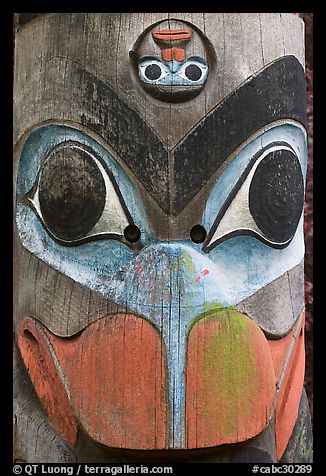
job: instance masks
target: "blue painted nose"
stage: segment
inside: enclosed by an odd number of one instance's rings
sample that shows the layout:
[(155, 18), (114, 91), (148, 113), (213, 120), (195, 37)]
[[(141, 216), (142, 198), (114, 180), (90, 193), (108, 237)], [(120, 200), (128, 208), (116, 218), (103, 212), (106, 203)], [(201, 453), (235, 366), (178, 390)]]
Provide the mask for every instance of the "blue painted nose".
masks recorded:
[(162, 308), (176, 309), (178, 313), (182, 312), (183, 318), (190, 321), (193, 317), (214, 307), (228, 306), (230, 302), (227, 286), (222, 273), (208, 257), (188, 246), (180, 242), (176, 243), (163, 243), (152, 245), (143, 250), (132, 262), (129, 268), (126, 272), (123, 280), (117, 291), (116, 300), (120, 303), (127, 304), (130, 309), (140, 314), (150, 314), (154, 322), (158, 323), (155, 317), (155, 311), (161, 313)]
[(167, 361), (170, 414), (170, 445), (174, 448), (183, 448), (185, 443), (185, 425), (184, 421), (185, 407), (185, 370), (187, 338), (190, 327), (204, 312), (213, 311), (228, 306), (228, 294), (222, 274), (207, 256), (182, 243), (162, 243), (149, 246), (136, 256), (126, 271), (122, 281), (115, 291), (114, 300), (125, 307), (127, 311), (143, 317), (153, 323), (161, 335), (165, 348)]

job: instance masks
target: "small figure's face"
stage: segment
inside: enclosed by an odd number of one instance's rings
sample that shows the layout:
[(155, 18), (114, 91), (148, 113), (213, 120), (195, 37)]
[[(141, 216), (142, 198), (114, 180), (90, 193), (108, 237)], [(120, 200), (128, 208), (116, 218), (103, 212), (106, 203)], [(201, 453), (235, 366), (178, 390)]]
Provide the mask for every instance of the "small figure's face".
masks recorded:
[(139, 63), (139, 77), (144, 83), (156, 85), (169, 86), (199, 86), (203, 85), (207, 78), (208, 71), (208, 67), (202, 58), (195, 57), (191, 57), (184, 61), (179, 62), (177, 61), (162, 62), (156, 58), (150, 57), (144, 57)]
[(202, 36), (193, 28), (189, 25), (181, 22), (173, 22), (174, 29), (171, 29), (171, 22), (163, 22), (144, 35), (137, 43), (133, 51), (138, 71), (138, 77), (146, 91), (161, 100), (173, 102), (189, 100), (198, 94), (202, 89), (208, 77), (209, 69), (206, 49)]
[[(93, 122), (78, 124), (56, 119), (35, 125), (22, 144), (18, 173), (16, 219), (21, 246), (19, 277), (22, 294), (19, 310), (19, 346), (37, 393), (56, 429), (72, 446), (76, 445), (79, 427), (93, 440), (109, 448), (150, 449), (194, 449), (240, 443), (258, 435), (275, 419), (278, 458), (282, 455), (293, 428), (301, 392), (304, 371), (302, 262), (304, 254), (303, 227), (304, 184), (306, 169), (306, 135), (304, 125), (304, 71), (294, 55), (274, 60), (217, 104), (173, 146), (161, 138), (135, 108), (131, 107), (112, 87), (79, 68), (80, 91), (96, 89), (96, 100), (105, 107)], [(151, 101), (189, 101), (209, 84), (208, 78), (217, 75), (209, 40), (195, 27), (180, 21), (163, 22), (147, 29), (132, 49), (131, 84)], [(94, 103), (85, 101), (83, 117), (98, 113)], [(169, 117), (173, 127), (181, 119), (176, 112)], [(106, 136), (97, 134), (99, 122), (104, 122)], [(33, 289), (25, 285), (30, 275)]]

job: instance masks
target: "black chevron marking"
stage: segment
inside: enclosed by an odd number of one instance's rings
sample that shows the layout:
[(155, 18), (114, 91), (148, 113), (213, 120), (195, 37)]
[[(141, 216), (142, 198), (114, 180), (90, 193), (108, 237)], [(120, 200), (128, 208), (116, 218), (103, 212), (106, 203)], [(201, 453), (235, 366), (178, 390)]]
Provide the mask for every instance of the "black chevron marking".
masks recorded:
[(213, 173), (218, 169), (233, 151), (255, 132), (266, 125), (280, 119), (290, 119), (297, 120), (306, 126), (306, 105), (305, 74), (300, 62), (293, 56), (286, 56), (272, 63), (232, 93), (189, 132), (186, 137), (173, 149), (175, 169), (175, 192), (172, 198), (172, 211), (174, 215), (178, 214), (200, 190)]
[[(77, 66), (78, 81), (86, 97), (84, 106), (85, 112), (97, 117), (98, 121), (94, 123), (84, 114), (81, 118), (81, 122), (97, 132), (116, 150), (119, 155), (132, 170), (145, 187), (165, 212), (169, 213), (170, 207), (169, 174), (168, 152), (160, 138), (142, 118), (137, 111), (133, 108), (108, 85), (83, 68)], [(92, 100), (94, 89), (96, 87), (97, 101)]]
[[(205, 117), (169, 152), (163, 142), (137, 111), (133, 108), (108, 85), (83, 68), (77, 66), (78, 81), (87, 98), (84, 102), (85, 113), (81, 118), (82, 123), (102, 135), (132, 170), (148, 191), (165, 212), (178, 215), (234, 150), (238, 147), (255, 132), (266, 125), (280, 119), (292, 119), (306, 125), (305, 73), (300, 63), (294, 56), (285, 56), (267, 66), (258, 74), (252, 77), (220, 103)], [(170, 178), (169, 169), (174, 155), (174, 191), (170, 190)], [(91, 121), (87, 114), (98, 117), (97, 124)], [(97, 101), (92, 100), (95, 87), (97, 94)]]

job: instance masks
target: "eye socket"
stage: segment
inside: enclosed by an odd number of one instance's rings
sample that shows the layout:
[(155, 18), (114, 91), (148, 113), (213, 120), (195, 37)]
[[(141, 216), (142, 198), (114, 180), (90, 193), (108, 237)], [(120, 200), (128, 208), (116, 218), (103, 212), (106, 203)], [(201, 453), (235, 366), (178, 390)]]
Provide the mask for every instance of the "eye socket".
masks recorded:
[(294, 234), (301, 216), (303, 206), (304, 194), (304, 184), (299, 161), (293, 152), (283, 149), (267, 155), (259, 164), (256, 169), (251, 181), (249, 191), (249, 209), (257, 225), (264, 235), (268, 237), (271, 241), (279, 243), (286, 243)]
[(159, 80), (161, 80), (170, 73), (169, 68), (160, 61), (154, 58), (146, 58), (142, 59), (138, 66), (139, 72), (139, 76), (142, 81), (149, 83), (154, 83)]
[(272, 143), (255, 155), (243, 173), (222, 207), (210, 231), (204, 244), (204, 251), (208, 252), (216, 246), (227, 239), (239, 235), (250, 235), (275, 248), (283, 248), (289, 245), (295, 233), (302, 214), (304, 199), (304, 181), (299, 161), (293, 149), (287, 143)]
[(83, 237), (94, 227), (104, 210), (106, 190), (104, 181), (96, 164), (86, 152), (76, 148), (66, 147), (54, 151), (43, 164), (39, 181), (38, 196), (40, 208), (44, 221), (51, 232), (56, 236), (66, 241), (74, 241)]
[(124, 229), (134, 224), (112, 174), (95, 154), (85, 146), (70, 140), (57, 146), (49, 152), (42, 164), (33, 188), (26, 195), (27, 203), (32, 207), (47, 231), (54, 239), (64, 245), (76, 245), (88, 241), (105, 237), (124, 241)]
[(190, 58), (184, 63), (178, 72), (178, 75), (191, 83), (198, 84), (202, 84), (206, 79), (208, 72), (208, 68), (207, 64), (202, 61), (204, 60), (196, 60)]

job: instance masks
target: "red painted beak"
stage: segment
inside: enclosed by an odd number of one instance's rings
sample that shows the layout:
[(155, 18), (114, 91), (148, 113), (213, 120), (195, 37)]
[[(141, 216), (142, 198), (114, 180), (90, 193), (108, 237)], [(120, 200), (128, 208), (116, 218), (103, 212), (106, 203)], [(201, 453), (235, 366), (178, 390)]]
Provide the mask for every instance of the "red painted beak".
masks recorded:
[(156, 329), (147, 321), (132, 315), (118, 315), (104, 318), (91, 325), (80, 335), (73, 338), (61, 338), (53, 335), (34, 319), (24, 319), (20, 331), (18, 343), (21, 353), (38, 395), (47, 411), (50, 421), (61, 436), (72, 445), (76, 446), (78, 422), (92, 439), (109, 447), (139, 449), (166, 448), (167, 409), (165, 389), (165, 371), (162, 356), (162, 342)]
[[(94, 441), (113, 448), (146, 449), (169, 449), (168, 378), (165, 348), (158, 330), (146, 320), (134, 315), (117, 314), (105, 317), (88, 326), (83, 332), (73, 338), (63, 338), (55, 336), (36, 320), (29, 318), (23, 320), (20, 329), (18, 343), (24, 361), (39, 398), (47, 412), (50, 422), (59, 434), (72, 445), (76, 447), (79, 424)], [(277, 457), (281, 457), (290, 438), (297, 415), (304, 375), (304, 346), (303, 333), (304, 319), (284, 338), (269, 342), (256, 323), (247, 316), (236, 311), (221, 311), (195, 321), (188, 335), (186, 378), (185, 433), (186, 437), (185, 448), (203, 448), (244, 441), (263, 431), (275, 409)]]

